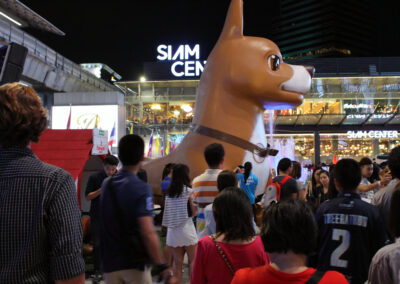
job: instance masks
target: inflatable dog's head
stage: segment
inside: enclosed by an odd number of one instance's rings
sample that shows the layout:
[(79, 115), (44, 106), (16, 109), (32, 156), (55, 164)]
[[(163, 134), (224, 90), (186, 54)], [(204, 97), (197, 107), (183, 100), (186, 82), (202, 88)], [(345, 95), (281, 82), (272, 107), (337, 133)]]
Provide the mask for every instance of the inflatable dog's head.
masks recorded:
[(212, 76), (216, 76), (231, 95), (236, 96), (244, 96), (259, 105), (267, 109), (281, 109), (299, 106), (303, 101), (303, 94), (309, 90), (311, 85), (311, 79), (313, 72), (313, 67), (290, 65), (283, 62), (281, 53), (277, 45), (268, 39), (255, 37), (243, 36), (243, 5), (242, 0), (232, 0), (229, 9), (224, 26), (223, 30), (217, 43), (209, 57), (203, 75), (207, 77)]

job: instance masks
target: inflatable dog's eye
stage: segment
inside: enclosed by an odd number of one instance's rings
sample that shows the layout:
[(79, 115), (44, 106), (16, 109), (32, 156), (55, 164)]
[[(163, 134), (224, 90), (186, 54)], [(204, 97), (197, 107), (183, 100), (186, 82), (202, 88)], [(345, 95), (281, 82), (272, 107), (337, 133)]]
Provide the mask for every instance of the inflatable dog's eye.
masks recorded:
[(269, 55), (268, 62), (269, 66), (273, 71), (277, 71), (279, 67), (280, 63), (280, 58), (276, 55), (271, 55), (270, 57)]

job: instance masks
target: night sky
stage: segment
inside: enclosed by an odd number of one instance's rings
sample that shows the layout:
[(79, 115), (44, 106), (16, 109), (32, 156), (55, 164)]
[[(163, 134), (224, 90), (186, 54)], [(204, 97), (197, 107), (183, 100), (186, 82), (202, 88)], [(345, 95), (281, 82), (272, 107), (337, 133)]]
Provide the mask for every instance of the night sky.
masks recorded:
[[(150, 0), (113, 1), (75, 0), (66, 1), (62, 0), (52, 1), (22, 0), (22, 2), (66, 33), (64, 37), (29, 29), (30, 33), (61, 54), (77, 63), (91, 63), (100, 62), (108, 65), (123, 77), (123, 80), (138, 80), (142, 72), (143, 62), (150, 61), (156, 61), (156, 47), (160, 44), (200, 44), (202, 58), (206, 58), (216, 41), (222, 28), (230, 0), (162, 0), (158, 1)], [(385, 0), (381, 0), (377, 6), (379, 48), (376, 52), (376, 56), (400, 56), (400, 4)], [(271, 21), (278, 8), (278, 0), (246, 0), (244, 4), (244, 34), (249, 35), (267, 37), (270, 32)]]

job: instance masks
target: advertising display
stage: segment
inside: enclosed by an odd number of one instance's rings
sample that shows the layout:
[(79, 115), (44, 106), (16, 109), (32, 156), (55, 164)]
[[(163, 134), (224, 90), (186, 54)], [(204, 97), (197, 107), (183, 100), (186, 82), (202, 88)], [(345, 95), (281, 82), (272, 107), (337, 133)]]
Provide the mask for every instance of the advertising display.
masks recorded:
[[(101, 130), (105, 130), (109, 133), (111, 133), (114, 126), (118, 121), (118, 105), (93, 105), (89, 106), (52, 106), (52, 118), (51, 129), (67, 129), (68, 120), (70, 116), (70, 129), (92, 129), (97, 128)], [(115, 130), (115, 137), (118, 137), (118, 127)], [(117, 142), (116, 140), (112, 146), (117, 146)]]
[(106, 130), (101, 130), (96, 128), (94, 129), (93, 130), (93, 142), (92, 155), (107, 155), (108, 153), (108, 131)]

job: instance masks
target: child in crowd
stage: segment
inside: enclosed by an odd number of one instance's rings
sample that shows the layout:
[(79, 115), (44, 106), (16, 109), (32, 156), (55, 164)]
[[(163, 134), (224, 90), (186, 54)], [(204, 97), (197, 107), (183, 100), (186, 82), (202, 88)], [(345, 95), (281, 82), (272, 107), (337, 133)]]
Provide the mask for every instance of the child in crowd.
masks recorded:
[[(233, 172), (228, 170), (224, 170), (218, 175), (217, 180), (217, 187), (220, 194), (225, 188), (237, 186), (238, 182), (237, 175)], [(205, 207), (204, 212), (205, 219), (206, 225), (206, 234), (208, 235), (212, 235), (216, 233), (216, 227), (215, 220), (213, 214), (213, 204), (210, 204)]]

